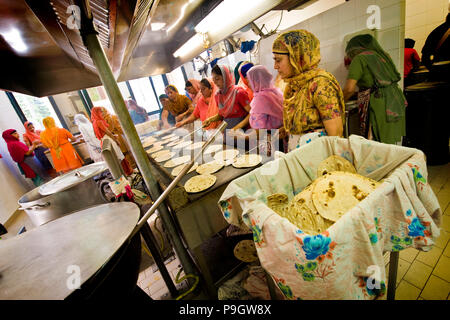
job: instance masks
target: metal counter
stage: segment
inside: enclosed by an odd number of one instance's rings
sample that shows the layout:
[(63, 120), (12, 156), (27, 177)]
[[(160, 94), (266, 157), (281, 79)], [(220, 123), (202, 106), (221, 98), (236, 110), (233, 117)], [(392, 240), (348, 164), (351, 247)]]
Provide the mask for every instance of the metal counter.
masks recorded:
[[(231, 165), (226, 166), (214, 174), (217, 178), (216, 182), (211, 188), (199, 193), (188, 194), (183, 187), (186, 181), (197, 174), (196, 171), (187, 174), (182, 178), (180, 183), (167, 198), (166, 203), (171, 210), (188, 249), (195, 258), (196, 262), (204, 277), (211, 296), (217, 296), (217, 290), (221, 284), (243, 267), (244, 263), (234, 257), (233, 250), (236, 243), (244, 238), (251, 239), (252, 234), (226, 238), (226, 230), (229, 225), (223, 216), (218, 204), (219, 199), (230, 182), (239, 177), (255, 169), (271, 159), (263, 154), (262, 161), (257, 167), (249, 168), (235, 168)], [(157, 163), (155, 159), (148, 155), (153, 167), (154, 175), (163, 191), (174, 178), (171, 174), (172, 168), (164, 168), (166, 161)], [(236, 148), (242, 156), (246, 150)], [(175, 151), (170, 147), (163, 145), (164, 149)], [(200, 149), (196, 149), (190, 153), (199, 152)], [(148, 151), (152, 146), (144, 148)], [(216, 154), (212, 152), (211, 157)], [(200, 158), (199, 163), (204, 159)]]

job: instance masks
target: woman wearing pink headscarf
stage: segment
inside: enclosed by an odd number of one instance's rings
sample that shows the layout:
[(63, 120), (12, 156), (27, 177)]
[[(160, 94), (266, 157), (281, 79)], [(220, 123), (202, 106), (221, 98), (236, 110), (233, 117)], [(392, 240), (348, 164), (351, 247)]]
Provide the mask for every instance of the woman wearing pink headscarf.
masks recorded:
[(202, 124), (207, 125), (216, 121), (226, 121), (228, 125), (227, 129), (246, 129), (249, 125), (250, 100), (246, 91), (241, 87), (235, 85), (233, 75), (227, 67), (222, 65), (216, 65), (212, 70), (212, 77), (215, 84), (218, 88), (215, 98), (218, 106), (218, 115), (206, 119)]
[(267, 68), (261, 65), (253, 66), (248, 72), (247, 77), (254, 94), (254, 97), (250, 104), (251, 108), (250, 113), (250, 126), (254, 129), (279, 129), (283, 124), (283, 95), (280, 89), (275, 87), (272, 80), (273, 78)]

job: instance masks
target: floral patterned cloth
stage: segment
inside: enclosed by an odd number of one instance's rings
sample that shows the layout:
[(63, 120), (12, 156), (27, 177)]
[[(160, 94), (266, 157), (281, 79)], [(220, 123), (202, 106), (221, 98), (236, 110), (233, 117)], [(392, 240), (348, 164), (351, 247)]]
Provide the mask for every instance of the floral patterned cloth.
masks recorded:
[[(419, 150), (384, 144), (367, 140), (359, 136), (351, 136), (348, 140), (336, 137), (322, 137), (231, 182), (221, 197), (219, 203), (225, 218), (230, 223), (251, 230), (261, 265), (272, 277), (286, 299), (348, 299), (367, 300), (382, 296), (386, 293), (386, 278), (383, 254), (388, 251), (398, 251), (411, 247), (425, 251), (431, 250), (435, 240), (439, 237), (442, 212), (437, 199), (427, 181), (427, 171), (423, 153)], [(290, 200), (316, 178), (316, 171), (320, 162), (333, 154), (339, 155), (354, 163), (358, 173), (376, 180), (384, 179), (383, 183), (365, 199), (349, 211), (325, 232), (314, 236), (305, 233), (267, 207), (266, 197), (271, 194), (282, 192), (288, 195)]]

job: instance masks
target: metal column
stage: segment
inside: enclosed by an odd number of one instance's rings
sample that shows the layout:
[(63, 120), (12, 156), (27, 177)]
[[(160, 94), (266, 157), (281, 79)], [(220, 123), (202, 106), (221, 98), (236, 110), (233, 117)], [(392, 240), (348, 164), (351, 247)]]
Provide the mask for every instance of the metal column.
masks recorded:
[[(150, 162), (137, 133), (118, 86), (106, 56), (100, 43), (93, 25), (92, 18), (89, 8), (85, 6), (86, 2), (82, 1), (76, 1), (82, 7), (81, 14), (81, 28), (80, 33), (84, 43), (95, 65), (103, 85), (112, 104), (114, 110), (117, 115), (132, 152), (145, 183), (150, 193), (151, 198), (155, 200), (160, 196), (160, 191), (155, 179), (151, 173)], [(162, 220), (173, 243), (174, 249), (184, 269), (185, 274), (190, 274), (199, 275), (192, 260), (183, 244), (182, 240), (176, 229), (173, 219), (164, 203), (162, 203), (158, 208)], [(194, 281), (190, 281), (191, 286)]]

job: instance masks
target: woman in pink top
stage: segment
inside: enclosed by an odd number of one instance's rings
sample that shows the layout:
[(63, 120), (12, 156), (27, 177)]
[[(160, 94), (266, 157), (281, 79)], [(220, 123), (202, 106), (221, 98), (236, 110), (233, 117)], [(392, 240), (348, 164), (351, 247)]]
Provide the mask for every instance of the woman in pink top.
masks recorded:
[(250, 126), (254, 129), (279, 129), (283, 124), (283, 95), (280, 89), (275, 87), (272, 80), (273, 78), (267, 68), (261, 65), (258, 65), (253, 67), (249, 70), (247, 75), (249, 82), (254, 94), (254, 97), (250, 104), (251, 108), (250, 113), (250, 120), (249, 118)]

